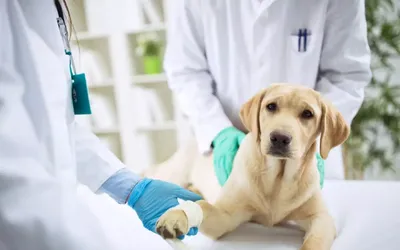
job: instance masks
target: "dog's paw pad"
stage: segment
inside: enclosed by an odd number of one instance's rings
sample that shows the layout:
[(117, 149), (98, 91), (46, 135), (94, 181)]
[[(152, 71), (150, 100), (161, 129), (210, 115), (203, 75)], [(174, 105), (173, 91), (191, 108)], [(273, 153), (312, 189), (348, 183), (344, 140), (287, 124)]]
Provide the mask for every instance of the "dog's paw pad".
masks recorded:
[(161, 235), (164, 239), (172, 239), (176, 238), (185, 234), (189, 231), (188, 224), (188, 220), (183, 210), (170, 210), (165, 213), (165, 214), (161, 216), (157, 223), (156, 228), (157, 233)]
[(163, 237), (165, 239), (171, 239), (176, 238), (184, 234), (178, 229), (174, 228), (172, 232), (165, 226), (161, 226), (157, 228), (157, 233)]

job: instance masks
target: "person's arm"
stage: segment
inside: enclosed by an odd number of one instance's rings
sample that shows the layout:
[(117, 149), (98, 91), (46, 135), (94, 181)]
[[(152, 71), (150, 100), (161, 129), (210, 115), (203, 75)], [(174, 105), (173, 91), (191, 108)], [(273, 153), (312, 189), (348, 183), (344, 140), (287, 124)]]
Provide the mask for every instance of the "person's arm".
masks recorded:
[[(87, 130), (75, 123), (74, 134), (76, 138), (76, 148), (78, 163), (78, 177), (80, 182), (86, 185), (93, 191), (97, 193), (106, 193), (120, 204), (126, 204), (135, 210), (142, 222), (144, 227), (155, 233), (155, 225), (159, 217), (169, 209), (178, 205), (178, 199), (190, 200), (194, 201), (202, 198), (201, 197), (179, 186), (166, 182), (141, 177), (125, 167), (123, 163), (103, 145), (97, 137), (88, 130)], [(193, 235), (197, 234), (197, 228), (192, 228), (187, 235)], [(182, 234), (181, 238), (185, 237)]]
[(349, 126), (359, 109), (364, 99), (364, 90), (371, 78), (370, 61), (370, 51), (367, 39), (367, 33), (364, 0), (332, 0), (328, 2), (327, 17), (324, 33), (324, 39), (320, 64), (320, 73), (316, 88), (324, 97), (331, 101), (334, 105), (342, 114)]
[(200, 151), (204, 153), (209, 151), (213, 141), (219, 132), (226, 128), (232, 126), (232, 124), (225, 114), (219, 101), (213, 93), (213, 79), (209, 71), (207, 60), (205, 54), (204, 37), (201, 18), (202, 12), (202, 1), (198, 0), (194, 1), (174, 0), (172, 11), (170, 17), (168, 29), (169, 33), (167, 46), (165, 56), (164, 67), (168, 80), (169, 86), (177, 98), (180, 107), (187, 116), (192, 127), (198, 143)]
[[(0, 249), (27, 250), (74, 250), (78, 249), (87, 250), (100, 250), (112, 249), (96, 218), (85, 205), (80, 203), (74, 187), (68, 188), (48, 173), (50, 161), (44, 153), (46, 149), (43, 143), (49, 122), (45, 105), (37, 78), (31, 78), (37, 74), (29, 63), (34, 61), (30, 52), (31, 48), (24, 36), (26, 27), (17, 1), (0, 0), (0, 33), (2, 37), (0, 41), (0, 243)], [(29, 78), (27, 72), (31, 73)]]
[(77, 163), (77, 175), (79, 183), (86, 185), (95, 193), (105, 193), (109, 195), (120, 204), (124, 204), (131, 191), (141, 178), (133, 172), (127, 169), (125, 165), (103, 144), (99, 138), (94, 135), (91, 131), (74, 122), (73, 132), (75, 140), (75, 148)]

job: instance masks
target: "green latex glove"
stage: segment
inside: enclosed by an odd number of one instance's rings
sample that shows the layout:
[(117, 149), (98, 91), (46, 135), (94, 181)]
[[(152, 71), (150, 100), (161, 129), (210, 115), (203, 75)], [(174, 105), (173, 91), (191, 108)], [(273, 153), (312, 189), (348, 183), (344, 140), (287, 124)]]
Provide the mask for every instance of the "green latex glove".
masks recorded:
[(244, 139), (245, 135), (244, 133), (234, 127), (228, 127), (220, 132), (213, 141), (213, 158), (214, 170), (220, 185), (223, 186), (227, 180), (232, 170), (234, 158), (238, 150), (242, 140)]
[(317, 160), (317, 166), (320, 176), (320, 186), (322, 190), (324, 182), (324, 177), (325, 173), (324, 171), (325, 167), (325, 163), (323, 159), (320, 155), (319, 153), (316, 154)]

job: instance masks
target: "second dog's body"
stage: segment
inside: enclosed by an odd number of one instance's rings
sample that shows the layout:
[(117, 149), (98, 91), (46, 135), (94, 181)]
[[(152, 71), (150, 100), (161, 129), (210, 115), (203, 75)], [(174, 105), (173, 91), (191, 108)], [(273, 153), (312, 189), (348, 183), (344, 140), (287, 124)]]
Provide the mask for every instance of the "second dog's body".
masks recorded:
[[(194, 143), (178, 152), (170, 161), (158, 167), (149, 177), (170, 181), (183, 186), (191, 183), (191, 189), (198, 191), (205, 199), (197, 202), (203, 211), (203, 219), (199, 229), (203, 234), (216, 239), (233, 230), (243, 223), (251, 221), (270, 226), (289, 221), (293, 221), (303, 228), (306, 233), (302, 249), (312, 249), (319, 250), (330, 249), (336, 233), (334, 223), (322, 199), (319, 183), (319, 177), (315, 157), (317, 136), (321, 136), (320, 149), (322, 157), (326, 158), (330, 149), (342, 143), (348, 137), (349, 129), (338, 112), (320, 98), (319, 94), (309, 89), (284, 85), (275, 85), (262, 91), (243, 106), (241, 117), (244, 124), (249, 131), (242, 143), (235, 159), (232, 173), (224, 186), (220, 187), (214, 173), (212, 160), (212, 156), (200, 156)], [(157, 223), (157, 230), (164, 238), (174, 238), (188, 231), (188, 219), (182, 209), (167, 211)]]

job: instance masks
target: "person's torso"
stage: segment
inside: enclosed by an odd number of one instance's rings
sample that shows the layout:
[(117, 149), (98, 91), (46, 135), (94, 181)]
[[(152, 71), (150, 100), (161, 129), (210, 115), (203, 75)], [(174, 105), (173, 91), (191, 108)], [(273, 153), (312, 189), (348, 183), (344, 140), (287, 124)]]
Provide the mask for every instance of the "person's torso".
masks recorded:
[(76, 164), (73, 139), (71, 133), (74, 118), (71, 95), (71, 84), (68, 69), (68, 59), (64, 52), (63, 44), (56, 20), (57, 14), (53, 1), (48, 0), (39, 2), (27, 0), (18, 0), (19, 8), (15, 14), (20, 16), (21, 21), (14, 31), (17, 36), (16, 46), (15, 50), (25, 54), (16, 56), (15, 61), (21, 65), (22, 72), (26, 87), (26, 93), (24, 98), (36, 130), (36, 137), (40, 141), (42, 156), (42, 163), (48, 172), (68, 185), (76, 183)]
[[(314, 88), (317, 79), (319, 60), (321, 52), (326, 13), (328, 0), (319, 1), (313, 0), (242, 0), (238, 1), (222, 0), (215, 1), (209, 0), (203, 2), (202, 13), (203, 35), (204, 33), (206, 55), (210, 70), (215, 82), (216, 94), (220, 100), (227, 115), (235, 125), (240, 127), (239, 112), (241, 105), (261, 89), (268, 86), (272, 83), (284, 82), (294, 84), (301, 84)], [(299, 37), (299, 29), (304, 34), (308, 34)]]

